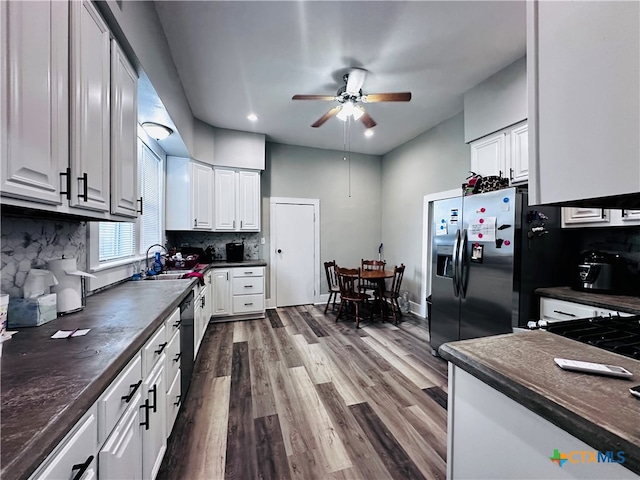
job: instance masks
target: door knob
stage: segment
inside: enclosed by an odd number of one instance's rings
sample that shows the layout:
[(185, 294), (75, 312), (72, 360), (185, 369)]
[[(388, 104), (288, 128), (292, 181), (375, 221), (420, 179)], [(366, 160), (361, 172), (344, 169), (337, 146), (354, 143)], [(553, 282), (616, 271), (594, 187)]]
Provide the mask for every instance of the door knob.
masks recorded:
[(279, 249), (278, 248), (277, 253), (282, 253), (282, 251), (283, 250)]

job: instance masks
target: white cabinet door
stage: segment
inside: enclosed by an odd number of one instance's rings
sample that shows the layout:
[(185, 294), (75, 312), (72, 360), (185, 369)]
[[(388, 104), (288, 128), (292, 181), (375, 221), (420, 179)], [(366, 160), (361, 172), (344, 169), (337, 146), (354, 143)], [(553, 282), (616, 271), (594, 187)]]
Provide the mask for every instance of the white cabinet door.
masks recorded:
[(236, 229), (236, 172), (233, 170), (218, 168), (214, 168), (214, 200), (215, 222), (215, 230), (222, 231), (232, 231)]
[(211, 230), (213, 226), (212, 196), (211, 192), (212, 182), (212, 170), (210, 166), (192, 161), (190, 165), (191, 173), (190, 177), (192, 188), (192, 215), (194, 220), (193, 227), (195, 229)]
[(179, 370), (172, 380), (168, 390), (167, 389), (166, 408), (166, 414), (167, 436), (170, 436), (177, 417), (182, 400), (181, 391), (181, 372)]
[(111, 46), (111, 103), (112, 107), (111, 136), (111, 177), (112, 181), (111, 190), (111, 213), (136, 218), (138, 211), (138, 193), (137, 170), (138, 161), (137, 148), (137, 74), (127, 59), (117, 42), (112, 39)]
[(256, 171), (238, 171), (238, 212), (239, 230), (244, 231), (260, 231), (260, 204), (261, 200), (260, 193), (260, 173)]
[(2, 195), (16, 197), (59, 206), (68, 200), (60, 196), (67, 179), (60, 174), (67, 172), (68, 162), (68, 50), (69, 6), (67, 2), (0, 2), (0, 178)]
[(621, 213), (622, 223), (625, 224), (636, 224), (640, 223), (640, 210), (622, 210)]
[(143, 479), (154, 479), (160, 467), (167, 445), (166, 412), (166, 397), (165, 362), (163, 356), (145, 382), (147, 398), (146, 399), (146, 406), (142, 412), (143, 417), (146, 416), (143, 422), (148, 424), (144, 426), (143, 437)]
[(527, 183), (529, 178), (528, 155), (528, 124), (524, 124), (511, 130), (510, 135), (510, 156), (509, 176), (511, 185), (516, 184)]
[(212, 316), (225, 316), (231, 314), (230, 305), (231, 294), (230, 269), (214, 269), (212, 272), (212, 279), (211, 283), (212, 293)]
[(110, 33), (107, 26), (95, 8), (89, 0), (71, 2), (71, 79), (71, 167), (72, 183), (70, 205), (80, 208), (104, 212), (110, 211)]
[(488, 136), (471, 143), (471, 170), (474, 172), (483, 176), (505, 176), (506, 166), (505, 167), (506, 144), (504, 132)]
[(609, 222), (609, 211), (606, 209), (588, 208), (576, 207), (564, 207), (562, 210), (562, 214), (563, 224), (581, 224), (583, 227), (586, 224), (599, 224), (605, 222)]
[[(639, 2), (574, 2), (533, 1), (527, 2), (527, 67), (529, 102), (528, 114), (532, 128), (531, 155), (532, 168), (537, 174), (530, 186), (529, 199), (532, 204), (544, 204), (640, 192), (640, 145), (638, 133), (640, 129), (640, 88), (638, 74), (640, 67), (640, 45), (638, 39)], [(601, 119), (616, 119), (609, 122)]]
[(31, 478), (36, 479), (61, 479), (80, 478), (84, 479), (97, 478), (97, 422), (95, 406), (90, 409), (56, 448), (54, 452), (42, 465)]
[(146, 412), (143, 406), (141, 410), (142, 400), (142, 395), (139, 390), (131, 400), (131, 407), (127, 409), (120, 421), (114, 429), (99, 454), (100, 478), (108, 480), (114, 479), (123, 480), (137, 480), (142, 478), (143, 433), (145, 427), (141, 425), (141, 418), (145, 421)]

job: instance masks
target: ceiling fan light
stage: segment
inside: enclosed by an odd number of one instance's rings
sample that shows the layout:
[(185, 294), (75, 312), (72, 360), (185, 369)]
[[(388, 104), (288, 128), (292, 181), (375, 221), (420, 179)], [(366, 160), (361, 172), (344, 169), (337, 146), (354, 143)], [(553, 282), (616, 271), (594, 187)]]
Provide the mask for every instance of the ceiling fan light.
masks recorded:
[(173, 130), (166, 126), (157, 123), (151, 122), (145, 122), (141, 124), (142, 127), (148, 135), (158, 141), (164, 140), (173, 133)]
[(337, 114), (336, 117), (341, 120), (341, 121), (346, 122), (349, 116), (349, 114), (345, 108), (345, 106), (343, 105), (340, 110)]
[(356, 107), (353, 107), (352, 115), (354, 120), (358, 120), (365, 113), (363, 108), (359, 106), (354, 106)]

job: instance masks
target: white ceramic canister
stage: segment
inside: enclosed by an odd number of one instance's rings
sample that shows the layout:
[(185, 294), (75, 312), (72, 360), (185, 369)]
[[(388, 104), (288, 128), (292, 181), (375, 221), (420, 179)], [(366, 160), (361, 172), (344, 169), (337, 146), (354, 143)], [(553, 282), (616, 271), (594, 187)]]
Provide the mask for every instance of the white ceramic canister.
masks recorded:
[(57, 294), (57, 313), (62, 314), (70, 313), (81, 310), (84, 307), (83, 302), (83, 284), (82, 277), (90, 277), (95, 278), (95, 276), (77, 269), (77, 262), (75, 258), (64, 258), (52, 260), (47, 262), (48, 269), (53, 273), (59, 284), (51, 287), (51, 292)]

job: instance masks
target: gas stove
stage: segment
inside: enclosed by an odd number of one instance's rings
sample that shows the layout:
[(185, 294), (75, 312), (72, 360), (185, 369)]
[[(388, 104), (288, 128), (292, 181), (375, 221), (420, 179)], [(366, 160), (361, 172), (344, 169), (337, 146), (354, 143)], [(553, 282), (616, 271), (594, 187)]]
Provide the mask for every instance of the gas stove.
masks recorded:
[(640, 315), (627, 317), (611, 316), (563, 321), (548, 324), (545, 330), (619, 354), (640, 360)]

